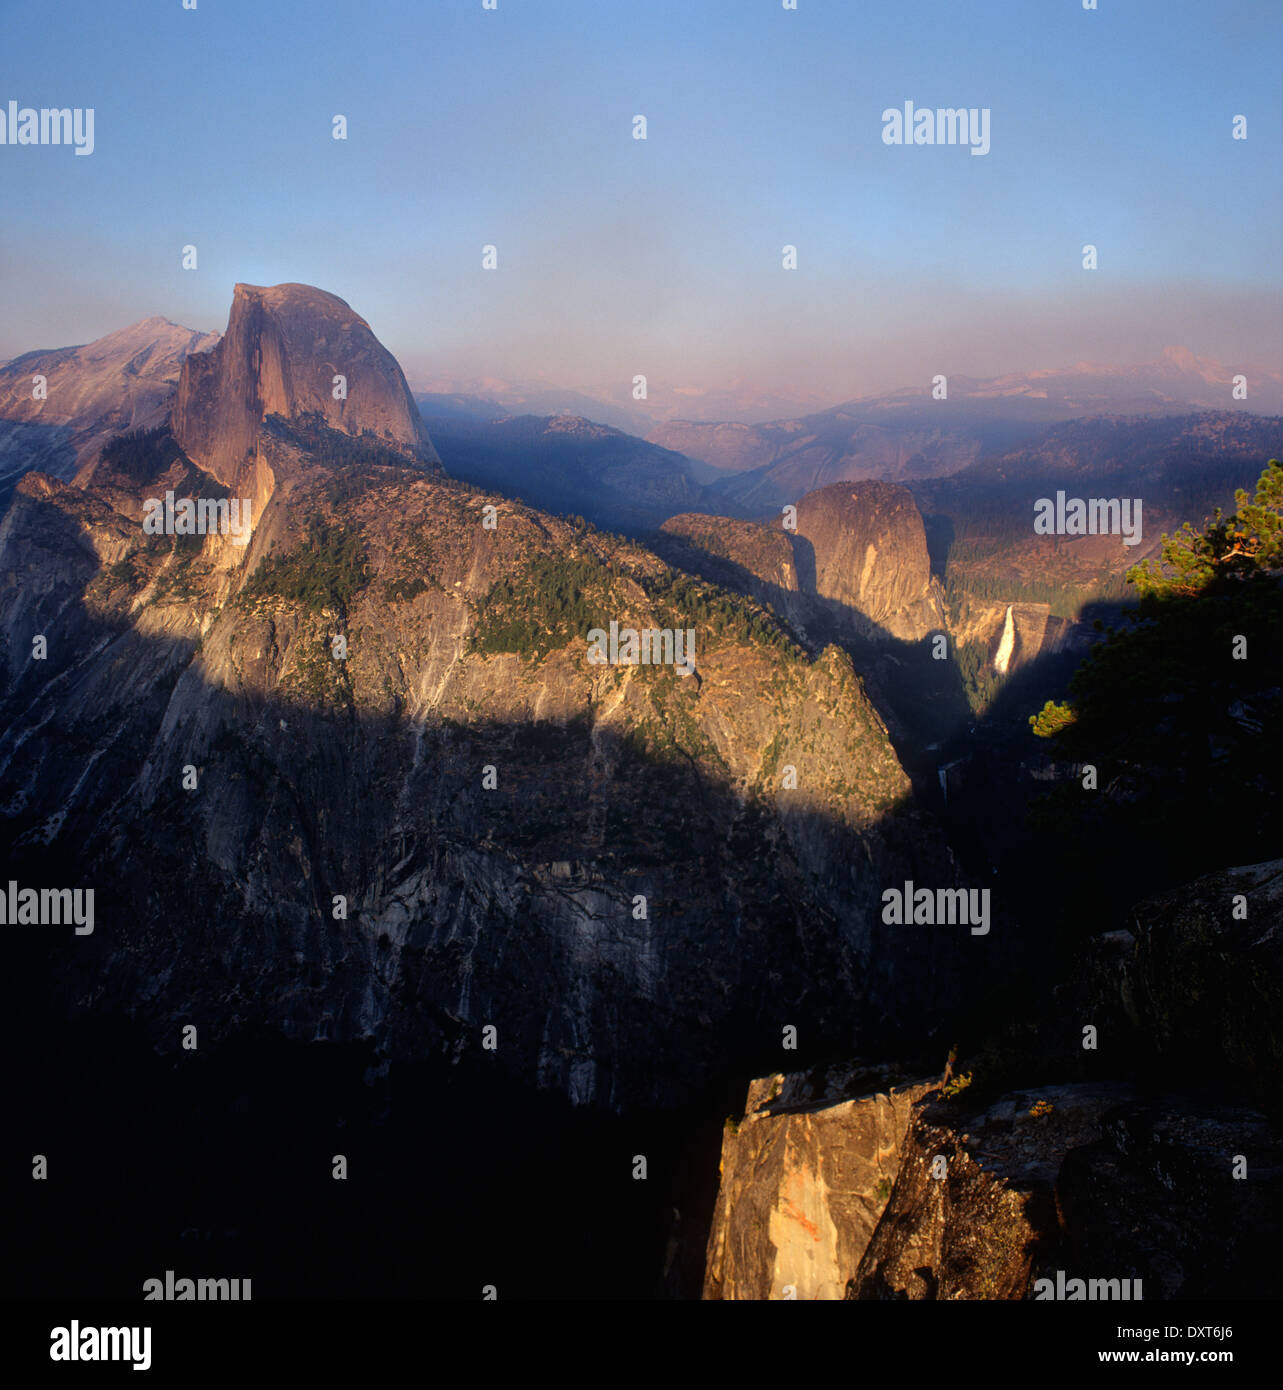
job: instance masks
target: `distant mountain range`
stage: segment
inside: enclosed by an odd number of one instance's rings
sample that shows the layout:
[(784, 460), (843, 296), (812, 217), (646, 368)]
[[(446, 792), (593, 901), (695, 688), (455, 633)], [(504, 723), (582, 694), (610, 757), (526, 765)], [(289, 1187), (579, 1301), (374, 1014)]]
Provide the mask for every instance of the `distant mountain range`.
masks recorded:
[(516, 382), (493, 378), (445, 378), (420, 382), (416, 395), (427, 414), (448, 413), (454, 403), (468, 403), (484, 414), (575, 414), (642, 436), (659, 422), (677, 419), (712, 421), (731, 419), (752, 423), (776, 420), (826, 406), (826, 398), (803, 392), (781, 392), (738, 381), (720, 389), (649, 381), (647, 399), (642, 403), (633, 397), (631, 380), (575, 390), (540, 381)]
[[(428, 419), (492, 422), (516, 415), (569, 415), (609, 425), (668, 451), (673, 498), (691, 482), (709, 488), (695, 509), (749, 517), (766, 517), (786, 503), (832, 483), (870, 479), (905, 482), (953, 474), (1031, 440), (1058, 422), (1101, 416), (1164, 417), (1204, 410), (1257, 415), (1283, 414), (1283, 373), (1246, 367), (1247, 400), (1235, 401), (1233, 391), (1238, 368), (1197, 356), (1183, 347), (1168, 347), (1156, 363), (1122, 367), (1089, 363), (985, 379), (949, 376), (946, 400), (934, 400), (930, 383), (875, 397), (859, 399), (800, 416), (790, 413), (769, 420), (762, 413), (771, 399), (745, 391), (685, 393), (675, 399), (700, 403), (699, 419), (675, 418), (674, 392), (655, 392), (645, 408), (539, 384), (519, 386), (493, 379), (469, 384), (475, 391), (420, 392), (415, 396)], [(656, 497), (655, 478), (664, 465), (660, 456), (650, 456), (649, 492)], [(709, 409), (720, 401), (739, 413), (710, 419)], [(487, 480), (500, 484), (514, 482), (501, 470), (491, 470)], [(468, 428), (469, 446), (478, 446), (483, 432)], [(553, 494), (531, 493), (545, 505), (556, 505)], [(494, 449), (504, 451), (503, 431), (495, 431)], [(678, 467), (672, 455), (684, 455), (687, 466)], [(624, 515), (612, 502), (614, 519)]]
[(947, 400), (933, 401), (929, 385), (848, 403), (805, 417), (758, 424), (673, 421), (651, 429), (646, 437), (705, 466), (695, 474), (704, 482), (714, 481), (726, 501), (761, 515), (814, 488), (866, 478), (901, 481), (954, 474), (984, 456), (1012, 448), (1058, 422), (1100, 416), (1171, 416), (1206, 410), (1262, 415), (1283, 413), (1283, 375), (1259, 370), (1246, 371), (1248, 397), (1243, 403), (1233, 400), (1233, 369), (1178, 348), (1167, 348), (1159, 362), (1130, 368), (1082, 364), (1067, 369), (1014, 374), (989, 380), (958, 376), (947, 378)]
[[(67, 481), (81, 468), (92, 462), (105, 440), (124, 430), (154, 427), (167, 414), (183, 362), (189, 354), (205, 351), (218, 341), (218, 333), (198, 333), (155, 315), (83, 346), (30, 351), (0, 366), (0, 502), (20, 474), (35, 468)], [(43, 378), (44, 398), (36, 396), (38, 377)]]
[[(1131, 366), (1079, 363), (1072, 367), (1010, 374), (985, 380), (958, 375), (948, 377), (949, 400), (982, 407), (997, 416), (1042, 422), (1100, 414), (1148, 414), (1185, 413), (1190, 406), (1220, 410), (1233, 408), (1233, 378), (1242, 373), (1247, 379), (1248, 399), (1240, 404), (1255, 413), (1272, 414), (1283, 410), (1283, 373), (1244, 365), (1233, 366), (1199, 357), (1184, 347), (1167, 347), (1157, 362)], [(893, 409), (901, 404), (931, 399), (930, 387), (924, 384), (857, 404)]]
[[(1109, 478), (1111, 490), (1146, 489), (1146, 552), (1162, 528), (1225, 501), (1278, 449), (1276, 428), (1261, 416), (1283, 408), (1283, 377), (1263, 370), (1247, 370), (1247, 401), (1233, 401), (1231, 367), (1170, 347), (1156, 363), (1124, 368), (1091, 364), (991, 378), (950, 377), (947, 400), (933, 401), (929, 384), (841, 405), (793, 419), (655, 422), (640, 409), (542, 383), (515, 384), (492, 378), (466, 383), (473, 390), (410, 392), (398, 365), (343, 302), (307, 286), (238, 287), (225, 340), (152, 317), (84, 346), (28, 352), (0, 367), (0, 505), (31, 468), (82, 485), (92, 477), (103, 443), (124, 430), (155, 427), (171, 417), (192, 458), (210, 457), (212, 474), (230, 482), (267, 416), (310, 416), (352, 435), (367, 431), (430, 462), (439, 453), (448, 474), (548, 510), (642, 537), (681, 513), (772, 521), (784, 506), (837, 484), (874, 480), (910, 485), (925, 513), (940, 573), (948, 551), (957, 577), (966, 567), (985, 588), (1062, 582), (1084, 592), (1121, 562), (1094, 538), (1059, 547), (1052, 562), (1025, 525), (1034, 484)], [(219, 385), (216, 393), (179, 386), (188, 359)], [(347, 363), (346, 399), (334, 400), (331, 381), (337, 360)], [(303, 339), (319, 322), (330, 337), (317, 344)], [(308, 360), (315, 381), (287, 364)], [(256, 367), (247, 343), (265, 354)]]
[[(835, 414), (882, 425), (922, 404), (947, 417), (960, 407), (968, 417), (1042, 424), (1097, 414), (1159, 414), (1199, 409), (1243, 409), (1262, 414), (1283, 413), (1283, 373), (1254, 364), (1229, 364), (1199, 356), (1184, 346), (1168, 346), (1155, 362), (1127, 365), (1080, 362), (1071, 366), (1010, 373), (990, 379), (950, 373), (947, 403), (932, 399), (932, 382), (832, 404), (813, 394), (779, 391), (737, 380), (724, 388), (674, 385), (651, 380), (644, 403), (631, 398), (631, 382), (570, 389), (549, 383), (443, 377), (421, 385), (416, 395), (428, 414), (463, 412), (493, 417), (503, 414), (576, 414), (678, 448), (683, 437), (689, 446), (681, 450), (719, 470), (755, 467), (769, 461), (770, 449), (760, 445), (756, 456), (726, 426), (761, 426), (766, 439), (788, 424)], [(1234, 376), (1247, 377), (1248, 400), (1236, 403), (1231, 395)]]
[(489, 420), (518, 415), (542, 416), (573, 415), (634, 434), (643, 435), (651, 422), (647, 414), (578, 391), (537, 384), (521, 385), (487, 379), (467, 384), (463, 388), (438, 391), (418, 390), (414, 397), (426, 417), (463, 418)]

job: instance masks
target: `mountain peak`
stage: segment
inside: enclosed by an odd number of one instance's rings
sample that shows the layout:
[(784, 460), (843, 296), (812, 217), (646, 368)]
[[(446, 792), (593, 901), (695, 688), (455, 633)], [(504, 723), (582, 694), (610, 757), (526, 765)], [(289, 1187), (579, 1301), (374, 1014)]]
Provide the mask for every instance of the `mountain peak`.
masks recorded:
[(99, 360), (145, 352), (159, 359), (166, 355), (173, 356), (175, 372), (183, 357), (190, 353), (203, 351), (213, 346), (218, 338), (218, 333), (203, 333), (178, 324), (163, 316), (153, 315), (105, 335), (78, 350), (86, 360)]
[(341, 298), (313, 286), (293, 282), (270, 286), (236, 283), (226, 333), (214, 348), (185, 360), (173, 414), (173, 431), (189, 457), (230, 484), (268, 416), (321, 416), (330, 428), (357, 436), (368, 431), (428, 462), (438, 461), (399, 366), (362, 318)]
[[(25, 353), (0, 369), (0, 456), (6, 454), (6, 439), (24, 439), (20, 467), (39, 468), (63, 480), (86, 478), (92, 472), (101, 446), (115, 433), (158, 426), (167, 413), (183, 362), (190, 353), (206, 351), (216, 343), (219, 335), (196, 331), (159, 316), (150, 316), (83, 345)], [(48, 394), (43, 400), (32, 397), (32, 375), (38, 372), (46, 378)]]
[(237, 282), (233, 289), (233, 305), (242, 300), (253, 300), (275, 307), (292, 304), (298, 307), (311, 307), (314, 311), (335, 313), (358, 318), (348, 303), (330, 292), (299, 282), (285, 282), (272, 286), (253, 285), (246, 282)]

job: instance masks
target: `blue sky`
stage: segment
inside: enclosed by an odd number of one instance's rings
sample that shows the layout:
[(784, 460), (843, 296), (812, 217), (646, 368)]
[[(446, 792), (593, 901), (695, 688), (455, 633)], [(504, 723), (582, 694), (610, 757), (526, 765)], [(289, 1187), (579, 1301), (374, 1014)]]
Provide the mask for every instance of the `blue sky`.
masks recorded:
[[(189, 12), (176, 0), (2, 1), (0, 105), (94, 107), (96, 152), (84, 159), (66, 149), (0, 146), (0, 356), (90, 339), (153, 312), (200, 329), (224, 327), (233, 282), (307, 281), (348, 299), (416, 378), (539, 377), (586, 388), (644, 372), (659, 382), (715, 386), (739, 378), (839, 399), (917, 381), (937, 371), (982, 375), (1087, 360), (1145, 361), (1170, 342), (1237, 363), (1283, 366), (1281, 0), (1104, 0), (1090, 13), (1076, 0), (803, 0), (789, 13), (775, 0), (504, 0), (490, 13), (476, 0), (202, 0)], [(884, 145), (881, 112), (903, 104), (991, 108), (992, 151)], [(1099, 246), (1100, 270), (1081, 270), (1081, 245)], [(779, 268), (784, 243), (798, 246), (798, 271)], [(180, 248), (197, 245), (199, 270), (181, 270)], [(334, 113), (348, 117), (348, 141), (330, 138)], [(499, 269), (481, 270), (483, 244), (498, 247)], [(1247, 115), (1248, 140), (1230, 139), (1231, 120)], [(636, 113), (650, 123), (645, 143), (630, 136)]]

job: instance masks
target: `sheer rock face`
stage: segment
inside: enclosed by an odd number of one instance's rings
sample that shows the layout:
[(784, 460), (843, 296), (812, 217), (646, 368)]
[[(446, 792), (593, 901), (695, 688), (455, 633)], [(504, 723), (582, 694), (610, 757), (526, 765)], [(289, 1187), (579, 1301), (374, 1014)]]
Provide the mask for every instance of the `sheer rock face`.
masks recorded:
[(870, 1072), (826, 1074), (817, 1082), (803, 1075), (773, 1077), (751, 1083), (742, 1121), (728, 1123), (723, 1136), (720, 1188), (708, 1245), (703, 1297), (716, 1300), (841, 1299), (885, 1206), (896, 1176), (914, 1104), (931, 1089), (931, 1083), (917, 1083), (859, 1095), (860, 1088), (888, 1080), (889, 1069), (883, 1077)]
[[(438, 461), (398, 363), (376, 339), (366, 322), (334, 295), (299, 283), (265, 287), (237, 284), (226, 333), (212, 350), (192, 356), (184, 364), (173, 412), (174, 434), (189, 457), (229, 486), (235, 486), (239, 469), (254, 448), (264, 419), (274, 413), (289, 419), (319, 416), (326, 426), (354, 436), (370, 430), (377, 438), (427, 462)], [(335, 399), (335, 377), (344, 377), (346, 398)]]
[(923, 520), (909, 491), (897, 485), (872, 481), (836, 484), (809, 494), (798, 504), (797, 537), (811, 549), (800, 561), (813, 563), (812, 575), (802, 574), (803, 589), (810, 582), (817, 596), (862, 618), (869, 626), (913, 642), (944, 626), (941, 586), (932, 576)]
[(860, 638), (889, 637), (915, 642), (944, 627), (943, 592), (931, 570), (923, 519), (910, 493), (898, 485), (873, 481), (836, 484), (807, 495), (797, 505), (796, 532), (760, 523), (697, 515), (675, 516), (665, 523), (660, 544), (673, 562), (751, 595), (771, 607), (802, 632)]

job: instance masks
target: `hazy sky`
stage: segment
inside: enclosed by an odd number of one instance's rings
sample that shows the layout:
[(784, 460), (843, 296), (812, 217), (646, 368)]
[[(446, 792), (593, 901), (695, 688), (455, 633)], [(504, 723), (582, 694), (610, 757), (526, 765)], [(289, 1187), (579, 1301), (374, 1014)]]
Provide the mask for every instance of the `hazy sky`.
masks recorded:
[[(1235, 363), (1283, 367), (1282, 0), (1104, 0), (1090, 13), (1076, 0), (801, 0), (791, 13), (777, 0), (500, 0), (492, 13), (477, 0), (204, 0), (189, 12), (176, 0), (0, 0), (0, 105), (94, 107), (96, 150), (0, 146), (0, 356), (89, 340), (154, 312), (199, 329), (224, 327), (233, 283), (312, 282), (347, 299), (402, 362), (412, 383), (432, 377), (543, 378), (584, 389), (646, 373), (656, 383), (715, 387), (739, 378), (836, 400), (920, 381), (938, 371), (981, 375), (1082, 361), (1146, 361), (1173, 343)], [(991, 108), (991, 151), (885, 145), (881, 112), (909, 100), (919, 107)], [(1081, 269), (1083, 243), (1099, 246), (1100, 269)], [(180, 269), (181, 247), (198, 246), (199, 270)], [(785, 243), (798, 247), (798, 270), (780, 268)], [(481, 269), (484, 244), (498, 247), (498, 270)], [(1248, 117), (1248, 140), (1230, 139), (1234, 116)], [(348, 119), (347, 141), (330, 136), (336, 112)], [(648, 117), (648, 140), (632, 139), (634, 115)]]

